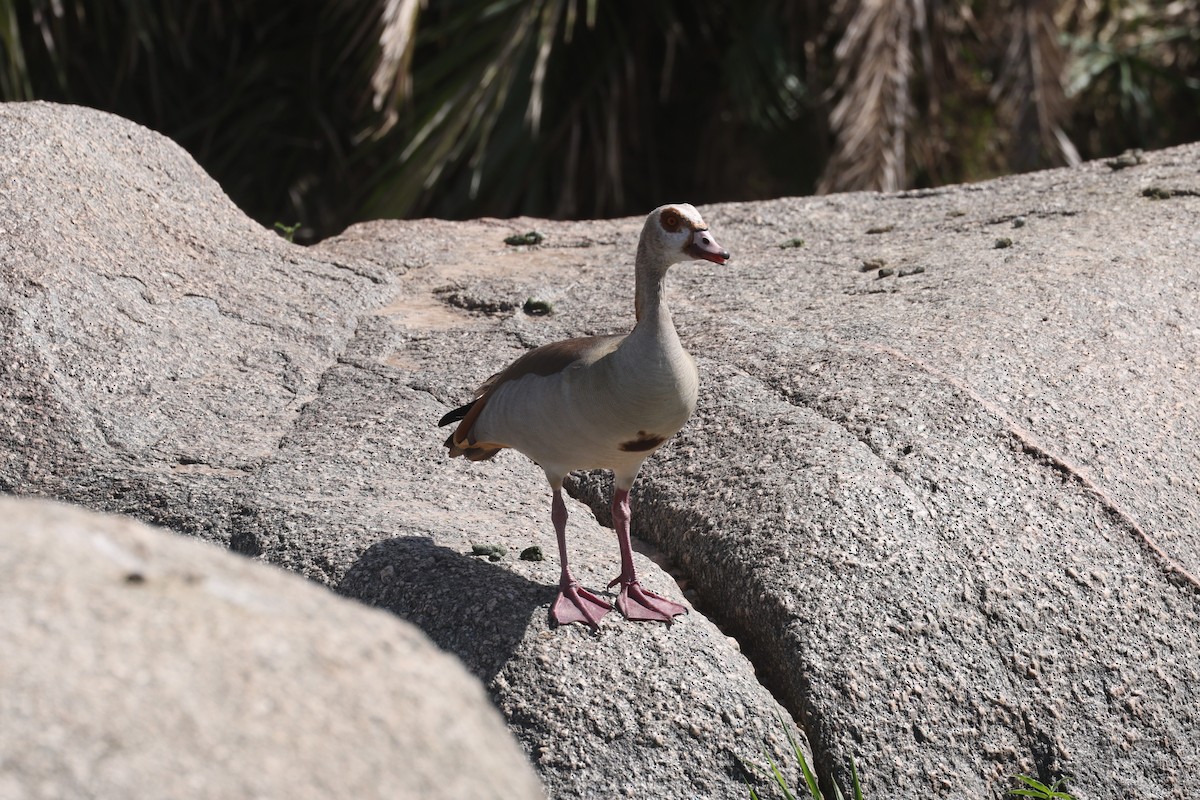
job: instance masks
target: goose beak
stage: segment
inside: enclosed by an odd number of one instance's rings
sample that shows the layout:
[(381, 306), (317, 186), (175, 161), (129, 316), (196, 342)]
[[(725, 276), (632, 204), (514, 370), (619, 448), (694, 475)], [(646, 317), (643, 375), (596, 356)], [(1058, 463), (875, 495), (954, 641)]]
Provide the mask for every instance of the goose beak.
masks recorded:
[(731, 257), (729, 252), (720, 246), (712, 236), (707, 229), (694, 231), (690, 241), (685, 248), (685, 252), (694, 259), (710, 261), (722, 265)]

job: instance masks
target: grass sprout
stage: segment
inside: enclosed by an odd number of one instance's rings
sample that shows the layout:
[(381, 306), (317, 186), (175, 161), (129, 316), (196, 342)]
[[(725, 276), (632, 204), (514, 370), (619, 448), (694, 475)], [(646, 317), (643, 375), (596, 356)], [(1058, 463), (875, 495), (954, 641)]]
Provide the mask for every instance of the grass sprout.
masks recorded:
[(287, 225), (281, 222), (277, 221), (274, 225), (275, 230), (289, 242), (294, 244), (295, 232), (301, 227), (301, 223), (297, 223), (292, 225)]
[(1075, 800), (1072, 794), (1062, 790), (1065, 786), (1067, 777), (1059, 777), (1048, 786), (1038, 780), (1028, 776), (1019, 774), (1012, 777), (1026, 785), (1026, 786), (1008, 791), (1009, 796), (1034, 798), (1038, 800)]
[[(827, 800), (819, 787), (818, 778), (810, 766), (801, 748), (789, 729), (784, 725), (785, 733), (802, 772), (810, 800)], [(764, 755), (770, 768), (770, 776), (783, 794), (784, 800), (797, 800), (797, 795), (793, 793), (779, 767), (765, 750)], [(850, 758), (852, 800), (863, 800), (863, 794), (855, 762)], [(839, 786), (831, 779), (833, 797), (829, 800), (847, 800)], [(754, 789), (747, 784), (750, 800), (762, 800)], [(749, 771), (754, 771), (753, 766), (743, 761), (743, 766)], [(1048, 795), (1056, 800), (1058, 796)]]

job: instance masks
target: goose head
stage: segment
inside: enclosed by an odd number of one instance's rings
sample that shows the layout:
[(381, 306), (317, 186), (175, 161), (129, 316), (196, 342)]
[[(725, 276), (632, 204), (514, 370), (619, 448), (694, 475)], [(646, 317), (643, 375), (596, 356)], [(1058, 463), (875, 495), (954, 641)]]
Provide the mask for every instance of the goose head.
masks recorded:
[(643, 228), (638, 249), (638, 266), (661, 275), (673, 264), (690, 260), (706, 260), (723, 265), (730, 257), (730, 253), (718, 244), (697, 210), (689, 203), (662, 205), (649, 214)]

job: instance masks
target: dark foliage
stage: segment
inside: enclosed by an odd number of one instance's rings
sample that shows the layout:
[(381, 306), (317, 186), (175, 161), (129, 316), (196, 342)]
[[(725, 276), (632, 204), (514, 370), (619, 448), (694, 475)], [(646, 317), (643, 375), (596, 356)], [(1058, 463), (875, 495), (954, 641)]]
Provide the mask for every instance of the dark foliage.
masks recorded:
[(896, 189), (975, 179), (1200, 138), (1200, 0), (1002, 0), (993, 3), (887, 0), (626, 3), (589, 0), (405, 0), (277, 3), (264, 0), (0, 0), (0, 99), (50, 99), (104, 108), (165, 133), (187, 148), (245, 210), (265, 225), (300, 223), (298, 242), (326, 236), (357, 220), (387, 215), (592, 217), (639, 213), (668, 199), (708, 202), (852, 189)]

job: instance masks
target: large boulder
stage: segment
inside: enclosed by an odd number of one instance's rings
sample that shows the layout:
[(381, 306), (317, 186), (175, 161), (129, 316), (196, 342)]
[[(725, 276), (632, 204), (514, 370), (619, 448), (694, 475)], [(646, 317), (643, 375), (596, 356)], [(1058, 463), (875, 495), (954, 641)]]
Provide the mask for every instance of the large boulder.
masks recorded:
[[(547, 625), (558, 565), (514, 557), (533, 543), (553, 554), (547, 489), (538, 469), (513, 452), (481, 465), (446, 461), (435, 420), (492, 372), (529, 347), (566, 336), (624, 330), (632, 323), (632, 259), (641, 220), (368, 223), (304, 251), (248, 224), (178, 150), (131, 124), (77, 108), (0, 106), (0, 170), (9, 206), (0, 206), (0, 344), (18, 356), (0, 370), (0, 488), (127, 512), (287, 567), (415, 622), (482, 678), (555, 797), (602, 797), (638, 790), (656, 796), (742, 795), (743, 761), (784, 757), (786, 727), (765, 684), (804, 727), (819, 771), (846, 785), (853, 758), (871, 796), (997, 797), (1019, 772), (1047, 779), (1070, 774), (1079, 798), (1188, 797), (1200, 794), (1200, 714), (1187, 689), (1200, 677), (1200, 547), (1196, 396), (1200, 386), (1200, 145), (939, 191), (792, 199), (703, 209), (732, 263), (679, 265), (667, 280), (679, 333), (702, 367), (701, 405), (691, 424), (649, 462), (634, 492), (635, 529), (687, 583), (698, 610), (670, 628), (606, 619), (599, 634)], [(568, 525), (583, 582), (601, 587), (616, 570), (615, 537), (578, 504)], [(604, 522), (609, 495), (604, 475), (582, 474), (570, 488)], [(536, 228), (546, 237), (540, 247), (506, 247), (503, 237)], [(494, 564), (470, 556), (472, 544), (504, 545), (507, 555)], [(676, 594), (669, 576), (642, 559), (650, 588)], [(549, 316), (524, 313), (528, 298), (550, 304)], [(214, 221), (197, 240), (190, 219)]]
[[(91, 508), (128, 514), (272, 562), (414, 621), (483, 680), (554, 797), (743, 795), (747, 780), (763, 788), (769, 753), (793, 783), (801, 779), (787, 737), (804, 738), (730, 639), (699, 613), (669, 629), (608, 623), (599, 637), (574, 628), (551, 630), (546, 612), (557, 583), (557, 563), (518, 561), (514, 554), (535, 542), (552, 554), (548, 492), (538, 470), (511, 457), (474, 472), (445, 459), (435, 422), (447, 401), (486, 362), (460, 363), (461, 333), (444, 325), (460, 316), (437, 299), (406, 290), (406, 274), (426, 275), (429, 250), (455, 259), (496, 252), (495, 271), (506, 267), (494, 224), (474, 243), (465, 228), (444, 224), (356, 229), (325, 250), (298, 248), (247, 220), (176, 145), (123, 119), (90, 110), (35, 103), (0, 105), (0, 350), (12, 356), (0, 361), (0, 491), (59, 498)], [(572, 520), (572, 544), (580, 574), (599, 584), (616, 572), (615, 537), (578, 504)], [(648, 586), (679, 595), (668, 575), (639, 555)], [(495, 566), (470, 555), (475, 543), (507, 545), (509, 556)], [(501, 358), (489, 320), (468, 318), (467, 326)]]
[(0, 498), (0, 630), (0, 686), (0, 798), (70, 797), (277, 798), (544, 798), (531, 766), (474, 677), (409, 624), (337, 597), (310, 583), (200, 542), (150, 528), (134, 521), (48, 502)]

